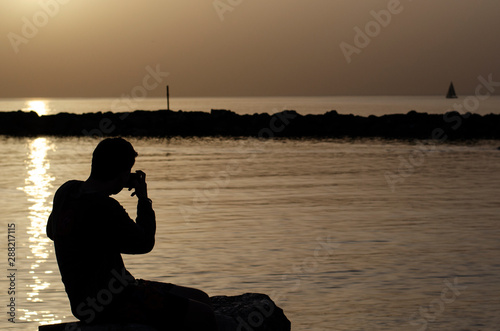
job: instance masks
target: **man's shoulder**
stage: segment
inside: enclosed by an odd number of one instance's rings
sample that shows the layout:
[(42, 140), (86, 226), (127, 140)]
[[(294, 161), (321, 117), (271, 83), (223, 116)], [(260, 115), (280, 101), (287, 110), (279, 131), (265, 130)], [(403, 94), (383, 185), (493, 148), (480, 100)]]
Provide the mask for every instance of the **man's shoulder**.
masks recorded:
[(79, 180), (70, 180), (68, 181), (67, 181), (58, 188), (57, 192), (66, 193), (74, 193), (72, 192), (78, 191), (83, 183), (83, 181)]
[(105, 208), (119, 203), (115, 200), (106, 195), (99, 193), (95, 193), (83, 192), (82, 187), (85, 181), (77, 180), (69, 180), (60, 186), (57, 190), (55, 196), (55, 201), (63, 200), (74, 205), (81, 205), (85, 206), (89, 204), (96, 208)]
[(56, 204), (60, 201), (64, 201), (68, 199), (69, 198), (73, 197), (78, 193), (83, 182), (78, 180), (69, 180), (63, 184), (56, 190), (54, 198), (54, 203)]

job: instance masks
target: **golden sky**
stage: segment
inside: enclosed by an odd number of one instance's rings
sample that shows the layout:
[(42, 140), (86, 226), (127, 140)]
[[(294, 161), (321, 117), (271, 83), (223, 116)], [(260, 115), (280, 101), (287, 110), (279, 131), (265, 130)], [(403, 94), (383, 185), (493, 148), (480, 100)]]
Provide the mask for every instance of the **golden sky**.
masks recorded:
[(473, 94), (479, 77), (491, 75), (493, 81), (500, 82), (500, 1), (492, 0), (218, 0), (0, 0), (0, 97), (116, 97), (132, 93), (149, 97), (163, 96), (167, 83), (175, 96), (309, 96), (352, 95), (423, 95), (444, 93), (452, 80), (459, 94)]

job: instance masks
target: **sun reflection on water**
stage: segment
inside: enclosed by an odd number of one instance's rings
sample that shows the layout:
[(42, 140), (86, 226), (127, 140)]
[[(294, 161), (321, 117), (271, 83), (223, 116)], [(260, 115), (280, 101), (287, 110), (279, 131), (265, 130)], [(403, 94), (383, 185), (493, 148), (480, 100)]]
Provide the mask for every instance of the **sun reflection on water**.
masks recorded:
[(39, 116), (46, 115), (48, 114), (49, 110), (48, 106), (48, 102), (43, 100), (31, 100), (26, 103), (26, 108), (23, 110), (31, 111), (35, 111)]
[[(40, 292), (48, 288), (51, 284), (43, 277), (48, 273), (40, 270), (40, 266), (49, 258), (49, 250), (50, 240), (45, 234), (45, 228), (46, 222), (51, 210), (51, 206), (48, 198), (51, 194), (49, 188), (54, 178), (49, 175), (50, 163), (47, 157), (47, 153), (51, 148), (48, 138), (36, 138), (30, 142), (29, 149), (30, 154), (26, 162), (27, 172), (27, 176), (24, 187), (20, 188), (27, 194), (28, 200), (31, 204), (28, 217), (29, 221), (27, 232), (29, 239), (29, 251), (26, 257), (30, 264), (30, 268), (29, 272), (31, 280), (27, 286), (27, 301), (35, 303), (44, 301), (40, 297)], [(20, 320), (27, 321), (40, 321), (44, 320), (43, 316), (47, 316), (51, 313), (47, 311), (35, 311), (28, 309), (24, 309), (24, 317), (20, 317)]]

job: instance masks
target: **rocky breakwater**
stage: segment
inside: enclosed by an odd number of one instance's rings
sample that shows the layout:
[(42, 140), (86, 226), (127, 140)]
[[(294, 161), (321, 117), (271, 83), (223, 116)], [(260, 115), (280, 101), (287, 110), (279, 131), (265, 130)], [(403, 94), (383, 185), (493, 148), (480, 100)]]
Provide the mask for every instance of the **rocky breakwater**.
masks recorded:
[(153, 137), (188, 136), (247, 136), (267, 138), (272, 137), (374, 137), (404, 139), (435, 139), (442, 140), (465, 139), (500, 139), (500, 114), (481, 115), (467, 113), (463, 114), (454, 111), (443, 114), (430, 114), (411, 111), (406, 114), (393, 114), (367, 117), (339, 114), (334, 110), (320, 115), (302, 115), (292, 110), (280, 112), (272, 115), (268, 114), (239, 115), (229, 110), (213, 110), (209, 112), (194, 112), (161, 110), (155, 111), (138, 111), (126, 113), (116, 113), (106, 112), (79, 114), (60, 113), (53, 115), (38, 116), (35, 112), (0, 112), (0, 134), (15, 136), (130, 136)]
[[(282, 309), (277, 306), (266, 294), (248, 293), (237, 296), (215, 296), (211, 298), (220, 331), (291, 331), (291, 324), (285, 315)], [(75, 323), (64, 323), (52, 325), (40, 326), (38, 331), (157, 331), (157, 329), (146, 325), (130, 324), (111, 324), (88, 325), (81, 323), (73, 322)]]

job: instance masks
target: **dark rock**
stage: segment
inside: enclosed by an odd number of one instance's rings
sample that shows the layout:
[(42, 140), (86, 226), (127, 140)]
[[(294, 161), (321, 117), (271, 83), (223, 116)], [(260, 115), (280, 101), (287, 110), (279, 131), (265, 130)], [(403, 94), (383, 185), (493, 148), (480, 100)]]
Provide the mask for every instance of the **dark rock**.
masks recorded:
[(272, 331), (287, 331), (291, 330), (291, 324), (285, 315), (282, 309), (275, 305), (275, 304), (266, 294), (249, 293), (244, 295), (230, 297), (226, 296), (217, 296), (211, 298), (218, 319), (225, 327), (220, 329), (230, 331), (237, 330)]
[(325, 115), (330, 116), (337, 116), (339, 115), (337, 111), (336, 110), (333, 110), (326, 112)]
[(210, 114), (216, 117), (227, 117), (236, 115), (236, 113), (232, 111), (224, 109), (211, 109), (211, 110)]
[(51, 325), (44, 326), (40, 326), (38, 330), (41, 331), (158, 331), (158, 329), (146, 325), (134, 324), (109, 324), (89, 325), (85, 325), (81, 323), (75, 323), (66, 323)]
[[(291, 331), (291, 324), (285, 315), (282, 309), (277, 306), (266, 294), (249, 293), (238, 296), (217, 296), (211, 297), (220, 331), (235, 331), (239, 330), (258, 331)], [(38, 331), (158, 331), (157, 329), (149, 326), (136, 324), (110, 324), (86, 325), (78, 322), (41, 326)]]
[(213, 109), (210, 113), (162, 110), (156, 111), (137, 111), (126, 113), (117, 113), (105, 112), (82, 114), (72, 114), (62, 113), (54, 115), (39, 116), (33, 112), (0, 112), (0, 134), (15, 136), (33, 136), (44, 135), (67, 136), (129, 136), (158, 137), (187, 136), (224, 136), (228, 137), (247, 136), (264, 138), (283, 137), (316, 137), (320, 138), (361, 137), (377, 137), (393, 139), (432, 139), (435, 130), (443, 130), (445, 140), (468, 139), (500, 139), (500, 114), (481, 115), (468, 113), (462, 114), (456, 111), (439, 114), (419, 113), (413, 110), (405, 114), (392, 114), (380, 116), (371, 115), (367, 117), (340, 114), (333, 110), (321, 115), (302, 115), (292, 110), (283, 111), (272, 115), (268, 114), (239, 115), (229, 110)]

